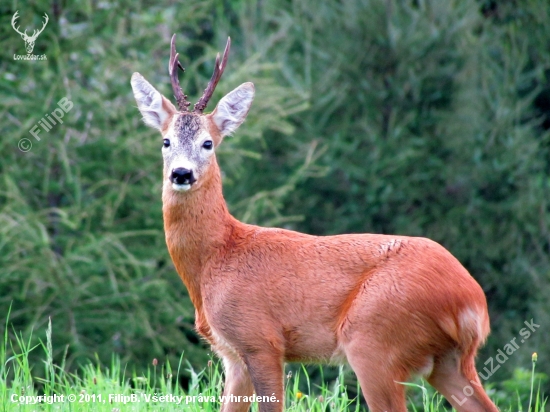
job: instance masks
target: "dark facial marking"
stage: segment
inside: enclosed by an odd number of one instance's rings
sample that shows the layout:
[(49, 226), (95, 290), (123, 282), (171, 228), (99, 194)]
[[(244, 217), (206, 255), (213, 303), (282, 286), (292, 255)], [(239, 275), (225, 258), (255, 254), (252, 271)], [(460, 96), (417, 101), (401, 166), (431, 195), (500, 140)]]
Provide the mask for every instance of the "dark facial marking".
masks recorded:
[(183, 143), (186, 141), (193, 141), (196, 135), (201, 128), (201, 124), (199, 116), (192, 114), (181, 114), (177, 120), (175, 125), (174, 132), (179, 141)]

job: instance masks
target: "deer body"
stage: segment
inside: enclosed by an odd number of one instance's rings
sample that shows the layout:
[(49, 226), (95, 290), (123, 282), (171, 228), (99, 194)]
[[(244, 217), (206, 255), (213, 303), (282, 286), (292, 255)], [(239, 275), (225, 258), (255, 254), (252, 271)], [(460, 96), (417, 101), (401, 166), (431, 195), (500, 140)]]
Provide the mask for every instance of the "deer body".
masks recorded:
[[(259, 403), (260, 412), (283, 411), (283, 362), (288, 361), (342, 363), (348, 362), (357, 375), (371, 411), (406, 411), (403, 382), (420, 373), (460, 411), (498, 411), (483, 390), (475, 369), (475, 353), (490, 331), (486, 300), (482, 289), (457, 260), (439, 244), (424, 238), (367, 234), (328, 236), (312, 236), (288, 230), (258, 227), (240, 222), (230, 215), (223, 197), (220, 172), (212, 149), (244, 121), (254, 94), (253, 84), (245, 83), (222, 99), (212, 114), (202, 115), (208, 98), (192, 113), (187, 111), (185, 97), (173, 79), (178, 62), (172, 41), (171, 74), (180, 112), (137, 73), (132, 78), (132, 86), (145, 122), (160, 130), (164, 138), (163, 215), (167, 246), (177, 271), (185, 284), (196, 310), (196, 327), (223, 360), (226, 377), (224, 395), (273, 397), (277, 401)], [(248, 411), (249, 402), (227, 402), (223, 404), (222, 411)], [(220, 77), (227, 57), (229, 42), (222, 64), (215, 63)], [(472, 387), (473, 395), (466, 398), (462, 390), (467, 386)]]

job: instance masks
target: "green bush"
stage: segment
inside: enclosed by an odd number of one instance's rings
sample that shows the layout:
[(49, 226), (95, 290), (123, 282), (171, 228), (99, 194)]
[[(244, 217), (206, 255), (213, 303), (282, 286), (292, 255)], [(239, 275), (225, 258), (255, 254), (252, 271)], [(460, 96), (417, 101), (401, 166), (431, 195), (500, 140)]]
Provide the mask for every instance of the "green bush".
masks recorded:
[[(0, 155), (0, 314), (11, 305), (14, 330), (41, 337), (50, 316), (53, 320), (53, 358), (59, 360), (68, 346), (67, 367), (96, 356), (107, 364), (113, 352), (139, 369), (155, 358), (167, 358), (175, 365), (181, 352), (197, 367), (205, 366), (208, 350), (193, 331), (194, 310), (166, 252), (162, 228), (160, 135), (142, 125), (129, 85), (130, 74), (137, 70), (165, 95), (171, 97), (167, 72), (168, 45), (171, 33), (178, 33), (177, 47), (186, 70), (180, 83), (190, 97), (200, 95), (212, 71), (214, 57), (230, 34), (233, 44), (229, 65), (212, 102), (242, 82), (254, 81), (257, 95), (247, 122), (219, 151), (225, 194), (232, 212), (243, 221), (265, 225), (277, 225), (315, 234), (377, 232), (430, 237), (444, 245), (468, 268), (487, 293), (494, 332), (480, 357), (480, 365), (519, 333), (530, 318), (541, 326), (490, 381), (504, 380), (537, 349), (542, 370), (550, 370), (549, 332), (550, 253), (549, 164), (550, 93), (549, 6), (544, 0), (506, 1), (420, 1), (344, 0), (335, 2), (293, 1), (209, 0), (182, 5), (130, 1), (63, 4), (41, 0), (19, 7), (21, 27), (38, 27), (45, 11), (51, 20), (36, 42), (34, 54), (47, 54), (47, 61), (14, 61), (13, 54), (24, 54), (23, 42), (10, 26), (14, 5), (0, 4), (0, 34), (4, 40), (0, 58)], [(63, 122), (34, 140), (28, 131), (65, 96), (75, 104)], [(30, 138), (33, 148), (24, 154), (16, 146), (21, 138)]]

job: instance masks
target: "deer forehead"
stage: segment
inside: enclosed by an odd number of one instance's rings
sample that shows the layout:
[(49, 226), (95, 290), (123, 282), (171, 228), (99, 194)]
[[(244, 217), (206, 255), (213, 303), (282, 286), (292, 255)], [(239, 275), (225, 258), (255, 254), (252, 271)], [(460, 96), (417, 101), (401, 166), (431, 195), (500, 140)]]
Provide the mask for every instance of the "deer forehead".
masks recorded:
[(166, 137), (176, 141), (180, 146), (192, 148), (195, 142), (206, 139), (210, 137), (210, 129), (206, 120), (203, 116), (192, 113), (179, 113), (176, 114), (167, 131)]
[(190, 113), (184, 113), (176, 115), (172, 127), (172, 134), (174, 138), (181, 142), (188, 141), (192, 141), (196, 139), (200, 133), (204, 128), (202, 120), (200, 116)]

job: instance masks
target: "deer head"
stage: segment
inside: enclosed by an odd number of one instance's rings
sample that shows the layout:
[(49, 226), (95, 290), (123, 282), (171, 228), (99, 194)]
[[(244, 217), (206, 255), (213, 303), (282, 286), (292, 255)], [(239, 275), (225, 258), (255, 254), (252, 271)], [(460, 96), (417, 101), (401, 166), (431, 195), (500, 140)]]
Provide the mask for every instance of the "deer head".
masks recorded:
[(31, 36), (26, 35), (26, 29), (25, 32), (21, 32), (17, 26), (16, 28), (16, 22), (18, 18), (18, 11), (16, 11), (12, 18), (12, 26), (16, 32), (20, 34), (25, 43), (25, 47), (28, 54), (32, 53), (34, 48), (35, 42), (38, 36), (44, 29), (49, 21), (49, 17), (45, 12), (44, 16), (44, 22), (42, 28), (39, 30), (34, 30)]
[(163, 138), (164, 180), (163, 189), (184, 192), (198, 189), (207, 180), (209, 167), (215, 159), (214, 151), (224, 137), (235, 131), (244, 121), (250, 108), (254, 95), (254, 86), (250, 82), (242, 84), (222, 98), (212, 113), (208, 114), (203, 113), (225, 69), (230, 48), (229, 37), (222, 59), (217, 55), (214, 72), (210, 81), (202, 96), (194, 106), (194, 111), (189, 111), (190, 103), (180, 87), (178, 76), (178, 68), (184, 70), (179, 61), (175, 48), (175, 34), (171, 41), (171, 53), (169, 63), (169, 72), (174, 93), (179, 110), (166, 98), (162, 95), (137, 72), (132, 75), (131, 82), (134, 95), (145, 123), (161, 132)]

